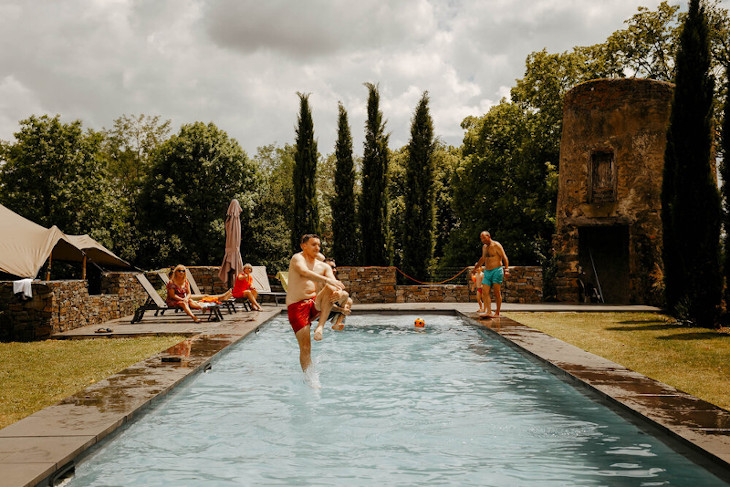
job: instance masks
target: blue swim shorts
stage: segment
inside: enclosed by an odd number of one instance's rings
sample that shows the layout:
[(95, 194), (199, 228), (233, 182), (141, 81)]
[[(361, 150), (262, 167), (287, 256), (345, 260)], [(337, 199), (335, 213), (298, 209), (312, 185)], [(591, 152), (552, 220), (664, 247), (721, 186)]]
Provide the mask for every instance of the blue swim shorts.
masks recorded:
[(504, 274), (503, 267), (502, 266), (489, 270), (485, 270), (483, 276), (482, 285), (486, 285), (491, 287), (494, 284), (503, 284)]

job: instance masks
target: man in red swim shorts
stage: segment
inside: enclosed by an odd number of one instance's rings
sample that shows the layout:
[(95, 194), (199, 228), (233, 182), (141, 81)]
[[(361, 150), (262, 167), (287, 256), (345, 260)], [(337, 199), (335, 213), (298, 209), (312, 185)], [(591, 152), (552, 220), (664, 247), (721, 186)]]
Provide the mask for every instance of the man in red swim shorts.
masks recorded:
[[(328, 276), (329, 267), (316, 258), (320, 252), (320, 238), (312, 233), (302, 236), (301, 245), (302, 251), (294, 255), (290, 261), (289, 274), (286, 302), (289, 321), (295, 333), (300, 349), (300, 364), (303, 371), (307, 370), (311, 364), (310, 322), (320, 315), (320, 323), (315, 332), (314, 340), (321, 340), (324, 324), (332, 307), (332, 302), (338, 298), (337, 292), (345, 287), (340, 281)], [(316, 291), (317, 287), (316, 283), (321, 283), (323, 287), (318, 295)]]

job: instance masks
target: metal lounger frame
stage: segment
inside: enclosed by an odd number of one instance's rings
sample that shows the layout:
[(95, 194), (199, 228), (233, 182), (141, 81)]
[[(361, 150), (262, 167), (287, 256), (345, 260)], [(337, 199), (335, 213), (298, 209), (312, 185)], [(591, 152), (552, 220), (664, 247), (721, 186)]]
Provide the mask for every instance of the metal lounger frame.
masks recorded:
[[(155, 317), (159, 314), (163, 314), (166, 310), (171, 309), (160, 296), (144, 274), (139, 273), (134, 275), (142, 286), (148, 295), (147, 299), (143, 305), (138, 307), (135, 311), (131, 323), (136, 323), (142, 320), (146, 311), (155, 311)], [(219, 321), (224, 319), (220, 310), (220, 306), (216, 305), (208, 307), (202, 312), (209, 311), (208, 317), (208, 321)]]

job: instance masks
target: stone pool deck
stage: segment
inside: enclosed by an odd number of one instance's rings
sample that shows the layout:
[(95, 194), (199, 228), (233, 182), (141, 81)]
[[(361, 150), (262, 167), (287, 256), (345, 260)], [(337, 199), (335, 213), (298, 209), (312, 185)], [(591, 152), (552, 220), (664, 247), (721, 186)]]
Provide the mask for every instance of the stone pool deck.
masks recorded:
[[(75, 459), (120, 427), (134, 419), (186, 378), (209, 368), (217, 353), (256, 331), (264, 322), (286, 310), (283, 306), (266, 305), (263, 312), (240, 312), (226, 315), (221, 323), (193, 323), (185, 315), (175, 314), (155, 317), (150, 314), (140, 323), (129, 325), (129, 317), (104, 323), (113, 332), (101, 335), (95, 332), (99, 326), (81, 328), (60, 334), (56, 338), (75, 339), (105, 336), (110, 337), (174, 334), (189, 336), (183, 342), (132, 366), (58, 403), (0, 430), (0, 485), (7, 487), (45, 485), (72, 467)], [(726, 480), (730, 477), (730, 413), (692, 396), (504, 317), (491, 320), (478, 319), (473, 303), (358, 304), (354, 312), (456, 312), (481, 325), (578, 384), (596, 392), (625, 415), (653, 428), (693, 459)], [(533, 311), (576, 312), (591, 311), (659, 311), (649, 306), (563, 305), (558, 304), (505, 304), (502, 312)]]

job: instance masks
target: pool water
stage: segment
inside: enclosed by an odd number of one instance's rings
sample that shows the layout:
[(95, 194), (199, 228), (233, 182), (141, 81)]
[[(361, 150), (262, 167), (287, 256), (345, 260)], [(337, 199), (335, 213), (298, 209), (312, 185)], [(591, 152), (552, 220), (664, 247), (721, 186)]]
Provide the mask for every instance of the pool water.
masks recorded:
[(324, 341), (313, 344), (313, 356), (322, 389), (311, 388), (302, 378), (295, 337), (285, 318), (278, 318), (234, 347), (206, 373), (197, 376), (80, 463), (69, 486), (105, 486), (374, 485), (585, 486), (710, 486), (728, 485), (679, 454), (483, 330), (453, 316), (425, 316), (426, 328), (413, 328), (414, 315), (352, 315), (343, 332), (325, 331)]

